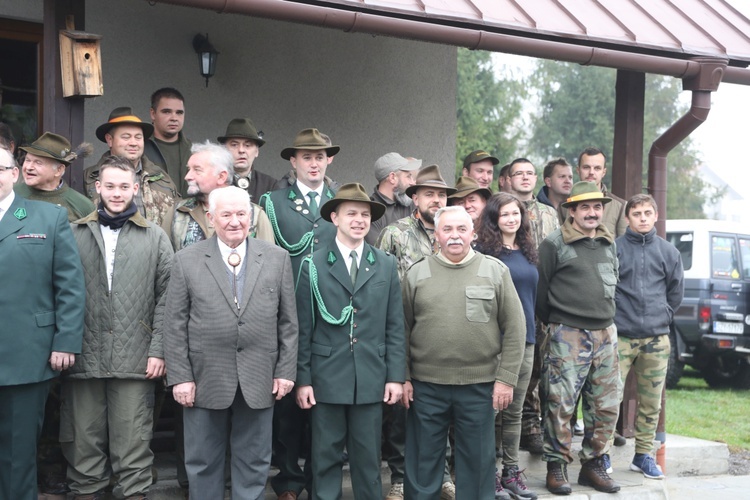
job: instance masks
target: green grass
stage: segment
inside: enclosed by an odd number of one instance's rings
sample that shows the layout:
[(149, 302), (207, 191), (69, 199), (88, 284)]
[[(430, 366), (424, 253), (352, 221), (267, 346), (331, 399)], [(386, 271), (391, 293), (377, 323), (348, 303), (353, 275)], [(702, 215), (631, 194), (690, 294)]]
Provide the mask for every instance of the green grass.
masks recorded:
[(668, 433), (727, 443), (734, 452), (738, 449), (750, 450), (750, 390), (722, 389), (711, 389), (696, 371), (686, 367), (685, 373), (676, 389), (667, 390), (666, 415), (666, 429)]

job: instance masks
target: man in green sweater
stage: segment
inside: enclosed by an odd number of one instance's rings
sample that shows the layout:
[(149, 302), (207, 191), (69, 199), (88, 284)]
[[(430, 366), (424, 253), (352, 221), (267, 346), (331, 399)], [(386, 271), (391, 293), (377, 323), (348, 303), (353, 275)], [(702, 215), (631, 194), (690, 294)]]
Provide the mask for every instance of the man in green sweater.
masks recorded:
[(67, 168), (72, 162), (80, 156), (86, 156), (82, 153), (88, 145), (81, 145), (75, 152), (71, 147), (70, 142), (64, 137), (50, 132), (46, 132), (30, 145), (18, 148), (26, 152), (22, 171), (24, 182), (16, 184), (14, 188), (16, 194), (28, 199), (48, 202), (66, 208), (70, 222), (83, 217), (95, 210), (94, 204), (85, 196), (70, 188), (65, 182), (63, 178)]
[(542, 242), (539, 248), (539, 279), (536, 304), (536, 313), (541, 322), (548, 324), (549, 339), (542, 371), (541, 383), (547, 397), (543, 413), (543, 424), (545, 437), (543, 458), (547, 463), (546, 489), (555, 494), (570, 494), (572, 490), (567, 475), (567, 465), (574, 460), (571, 450), (572, 436), (570, 422), (578, 396), (582, 393), (584, 429), (583, 449), (579, 454), (582, 466), (577, 483), (613, 494), (621, 488), (607, 473), (605, 459), (618, 416), (619, 404), (618, 398), (620, 381), (617, 352), (617, 335), (614, 323), (615, 307), (614, 298), (618, 275), (617, 255), (613, 235), (602, 223), (605, 205), (611, 201), (593, 182), (580, 182), (575, 184), (567, 201), (562, 204), (569, 214), (563, 225)]
[(416, 263), (407, 272), (402, 284), (406, 332), (407, 372), (403, 402), (409, 410), (407, 417), (405, 497), (414, 500), (433, 500), (440, 496), (447, 435), (450, 423), (454, 424), (456, 448), (456, 499), (494, 500), (495, 486), (494, 415), (510, 404), (518, 377), (525, 340), (525, 317), (508, 269), (500, 260), (472, 251), (473, 222), (463, 207), (442, 207), (435, 216), (436, 236), (441, 251)]

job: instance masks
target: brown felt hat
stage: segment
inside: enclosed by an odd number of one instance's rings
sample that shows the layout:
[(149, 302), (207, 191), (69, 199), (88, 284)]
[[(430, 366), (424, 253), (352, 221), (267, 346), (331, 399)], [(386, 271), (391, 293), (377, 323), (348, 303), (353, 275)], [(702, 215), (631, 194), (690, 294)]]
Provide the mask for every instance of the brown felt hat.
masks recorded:
[(331, 213), (335, 211), (339, 204), (345, 201), (361, 202), (370, 204), (371, 210), (371, 221), (373, 222), (379, 219), (384, 215), (386, 208), (383, 204), (370, 200), (364, 187), (358, 183), (351, 183), (341, 186), (334, 198), (329, 200), (320, 208), (320, 216), (331, 223)]
[(408, 187), (404, 193), (408, 196), (412, 196), (420, 187), (432, 187), (446, 190), (448, 196), (456, 192), (456, 188), (449, 187), (443, 178), (440, 172), (439, 166), (434, 164), (423, 168), (418, 172), (415, 185)]
[(480, 187), (474, 178), (463, 176), (459, 178), (459, 179), (456, 185), (456, 192), (448, 197), (451, 199), (458, 199), (463, 198), (475, 192), (483, 196), (486, 201), (488, 199), (493, 195), (489, 189)]
[(71, 145), (67, 139), (59, 135), (48, 132), (46, 132), (31, 144), (18, 148), (28, 153), (38, 156), (52, 159), (61, 163), (68, 165), (78, 156), (71, 154), (72, 150)]
[(154, 128), (151, 124), (143, 122), (138, 117), (134, 115), (131, 107), (118, 107), (111, 112), (107, 122), (99, 126), (96, 130), (96, 137), (102, 142), (106, 142), (105, 136), (111, 129), (121, 125), (134, 125), (139, 127), (142, 129), (145, 139), (149, 138), (153, 134)]
[(563, 208), (568, 208), (571, 206), (584, 201), (601, 201), (604, 205), (612, 201), (612, 199), (604, 195), (594, 182), (581, 181), (574, 184), (574, 185), (569, 196), (566, 201), (562, 203)]
[(334, 156), (340, 151), (340, 147), (335, 145), (331, 145), (316, 128), (310, 128), (300, 131), (296, 136), (292, 147), (284, 148), (279, 155), (284, 159), (289, 160), (299, 149), (306, 150), (325, 150), (328, 156)]
[(468, 169), (470, 164), (485, 160), (490, 160), (494, 166), (495, 165), (499, 164), (499, 160), (495, 157), (492, 156), (487, 152), (483, 150), (475, 150), (465, 157), (463, 164), (463, 168)]
[(249, 118), (235, 118), (228, 124), (225, 135), (217, 138), (217, 141), (222, 144), (231, 138), (238, 138), (249, 139), (257, 143), (258, 147), (262, 147), (266, 142), (262, 139), (263, 135), (262, 131), (259, 133), (252, 122)]

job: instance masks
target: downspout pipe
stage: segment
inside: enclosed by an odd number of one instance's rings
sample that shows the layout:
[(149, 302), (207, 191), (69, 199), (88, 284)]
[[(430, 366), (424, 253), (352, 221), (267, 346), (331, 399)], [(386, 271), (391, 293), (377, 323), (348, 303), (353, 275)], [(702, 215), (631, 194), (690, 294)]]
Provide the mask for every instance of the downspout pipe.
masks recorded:
[(656, 224), (657, 233), (664, 238), (665, 234), (667, 213), (666, 209), (667, 179), (667, 158), (670, 151), (686, 138), (707, 119), (711, 106), (711, 93), (717, 89), (725, 73), (726, 65), (726, 60), (710, 58), (696, 58), (692, 60), (700, 65), (700, 72), (696, 77), (683, 80), (683, 90), (692, 90), (692, 100), (690, 110), (653, 142), (648, 155), (648, 191), (654, 198), (659, 208), (659, 219)]
[[(387, 36), (459, 46), (475, 50), (484, 50), (598, 66), (665, 75), (683, 79), (696, 77), (701, 65), (695, 61), (619, 51), (485, 31), (469, 27), (451, 26), (436, 23), (342, 9), (333, 7), (279, 0), (148, 0), (152, 3), (163, 3), (210, 10), (220, 13), (239, 14), (337, 29), (347, 32), (355, 32)], [(750, 69), (733, 67), (723, 81), (730, 83), (750, 84)]]

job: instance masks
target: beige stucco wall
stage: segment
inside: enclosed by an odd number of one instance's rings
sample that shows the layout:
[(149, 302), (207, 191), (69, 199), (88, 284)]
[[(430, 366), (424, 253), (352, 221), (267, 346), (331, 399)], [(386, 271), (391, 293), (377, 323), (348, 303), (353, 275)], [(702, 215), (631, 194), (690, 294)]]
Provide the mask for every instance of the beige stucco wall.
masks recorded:
[[(150, 93), (161, 86), (175, 86), (186, 96), (186, 134), (193, 140), (217, 139), (231, 118), (250, 116), (267, 140), (255, 167), (279, 178), (289, 170), (289, 163), (278, 156), (281, 149), (291, 145), (297, 130), (313, 126), (330, 135), (342, 149), (328, 171), (339, 182), (362, 182), (369, 189), (373, 188), (372, 163), (381, 155), (393, 150), (441, 165), (447, 178), (452, 177), (455, 143), (456, 48), (447, 46), (360, 34), (351, 34), (329, 29), (161, 4), (151, 5), (146, 0), (89, 0), (86, 5), (86, 30), (102, 35), (103, 96), (85, 101), (85, 129), (98, 157), (107, 148), (95, 138), (94, 131), (116, 106), (131, 106), (142, 119), (148, 119)], [(198, 33), (208, 33), (211, 42), (220, 51), (216, 76), (210, 80), (208, 88), (198, 72), (198, 57), (192, 49), (192, 37)], [(42, 22), (42, 0), (0, 0), (0, 16)]]
[[(456, 50), (452, 47), (358, 34), (350, 34), (328, 29), (160, 4), (152, 6), (141, 0), (100, 0), (87, 2), (86, 30), (103, 35), (102, 47), (105, 96), (87, 101), (84, 126), (91, 131), (90, 140), (96, 141), (93, 131), (116, 106), (130, 105), (143, 120), (147, 118), (151, 91), (163, 86), (177, 87), (186, 97), (186, 133), (192, 140), (214, 139), (223, 134), (230, 118), (249, 116), (265, 134), (266, 142), (255, 167), (279, 178), (289, 169), (289, 163), (279, 157), (280, 150), (291, 145), (296, 132), (311, 125), (330, 135), (341, 148), (328, 173), (341, 182), (360, 181), (373, 188), (372, 164), (379, 156), (393, 150), (441, 164), (448, 176), (452, 172), (455, 143)], [(198, 57), (190, 44), (195, 33), (206, 33), (219, 52), (216, 76), (206, 86), (199, 73)]]

